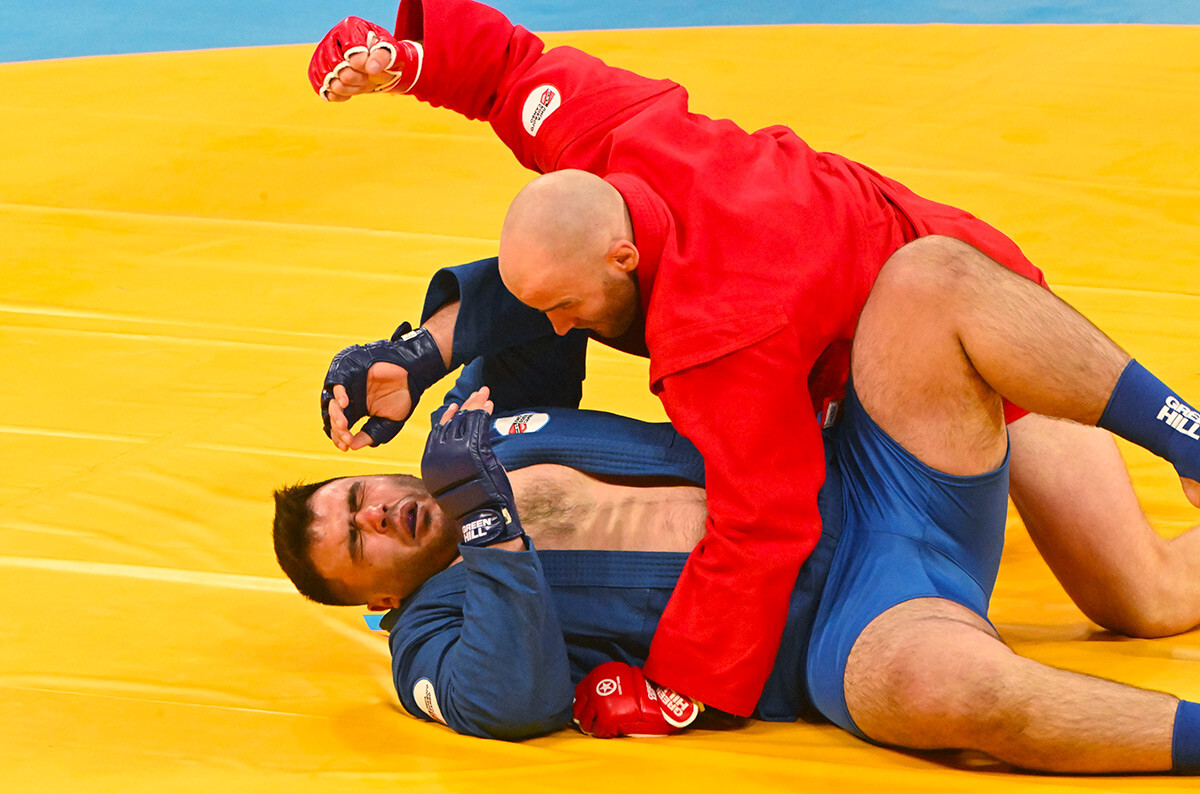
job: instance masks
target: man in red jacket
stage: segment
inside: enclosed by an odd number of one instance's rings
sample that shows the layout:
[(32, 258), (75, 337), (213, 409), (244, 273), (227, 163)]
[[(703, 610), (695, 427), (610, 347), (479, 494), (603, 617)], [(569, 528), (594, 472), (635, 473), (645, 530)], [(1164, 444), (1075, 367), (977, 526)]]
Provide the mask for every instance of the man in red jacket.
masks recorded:
[[(544, 51), (541, 40), (488, 7), (466, 0), (414, 0), (400, 5), (396, 36), (360, 20), (344, 20), (318, 47), (309, 73), (315, 88), (333, 101), (380, 90), (401, 92), (489, 123), (522, 164), (543, 174), (513, 203), (501, 240), (501, 267), (509, 287), (523, 301), (546, 312), (558, 328), (584, 327), (620, 349), (649, 352), (651, 385), (676, 427), (696, 444), (706, 460), (709, 520), (656, 634), (644, 673), (659, 684), (732, 714), (749, 714), (771, 668), (795, 575), (821, 533), (815, 498), (824, 476), (820, 426), (834, 418), (849, 376), (849, 348), (861, 310), (885, 263), (926, 311), (940, 293), (947, 301), (940, 333), (956, 333), (987, 388), (1030, 410), (1106, 427), (1172, 460), (1189, 490), (1200, 488), (1200, 448), (1186, 432), (1198, 414), (1046, 290), (1041, 275), (1006, 237), (967, 213), (921, 198), (892, 180), (838, 155), (816, 152), (786, 127), (751, 132), (688, 112), (684, 88), (617, 69), (570, 47)], [(933, 425), (936, 431), (906, 447), (928, 465), (954, 473), (957, 428)], [(997, 305), (992, 294), (972, 292), (981, 285), (1001, 290), (1016, 303)], [(866, 411), (901, 410), (882, 401)], [(907, 321), (903, 303), (894, 319)]]

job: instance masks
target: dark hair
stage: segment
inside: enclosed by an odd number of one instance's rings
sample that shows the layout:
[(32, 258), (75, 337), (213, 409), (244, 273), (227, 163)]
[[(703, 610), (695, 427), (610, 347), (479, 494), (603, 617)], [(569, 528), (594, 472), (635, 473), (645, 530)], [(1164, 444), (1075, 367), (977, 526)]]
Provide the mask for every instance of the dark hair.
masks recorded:
[(275, 508), (273, 535), (275, 553), (281, 568), (302, 595), (317, 603), (334, 606), (348, 606), (347, 600), (335, 593), (330, 581), (317, 571), (311, 558), (312, 535), (310, 531), (313, 515), (308, 502), (312, 495), (320, 488), (338, 478), (332, 478), (327, 480), (310, 484), (300, 483), (279, 488), (274, 492)]

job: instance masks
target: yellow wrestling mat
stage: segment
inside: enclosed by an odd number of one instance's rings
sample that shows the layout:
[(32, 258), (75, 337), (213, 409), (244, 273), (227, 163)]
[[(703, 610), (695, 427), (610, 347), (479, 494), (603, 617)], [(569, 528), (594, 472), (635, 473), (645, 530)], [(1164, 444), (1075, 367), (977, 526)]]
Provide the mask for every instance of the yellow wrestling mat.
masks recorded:
[[(507, 201), (528, 178), (485, 127), (401, 98), (371, 98), (336, 107), (316, 100), (305, 80), (309, 46), (0, 64), (0, 232), (3, 278), (0, 294), (0, 599), (0, 785), (6, 792), (352, 792), (957, 791), (1195, 791), (1195, 782), (1167, 777), (1038, 777), (962, 754), (908, 754), (872, 747), (831, 726), (759, 723), (729, 734), (699, 731), (665, 741), (595, 741), (570, 732), (515, 745), (463, 737), (404, 715), (392, 687), (385, 643), (365, 630), (360, 611), (316, 607), (297, 596), (276, 567), (269, 538), (272, 487), (300, 479), (418, 467), (425, 423), (417, 420), (387, 447), (351, 455), (337, 453), (320, 431), (316, 393), (331, 354), (347, 344), (386, 336), (401, 319), (417, 319), (426, 279), (436, 267), (491, 255)], [(697, 112), (734, 118), (748, 128), (787, 122), (812, 144), (862, 160), (930, 197), (965, 207), (1014, 236), (1061, 293), (1177, 389), (1200, 396), (1200, 145), (1200, 28), (815, 26), (555, 34), (616, 64), (686, 84)], [(1014, 520), (991, 616), (1016, 651), (1042, 661), (1200, 699), (1200, 633), (1150, 642), (1102, 633), (1071, 605)], [(662, 414), (645, 387), (645, 363), (600, 350), (592, 360), (586, 404), (651, 418)], [(1164, 534), (1177, 534), (1200, 519), (1184, 501), (1170, 466), (1133, 450), (1127, 458), (1147, 510)]]

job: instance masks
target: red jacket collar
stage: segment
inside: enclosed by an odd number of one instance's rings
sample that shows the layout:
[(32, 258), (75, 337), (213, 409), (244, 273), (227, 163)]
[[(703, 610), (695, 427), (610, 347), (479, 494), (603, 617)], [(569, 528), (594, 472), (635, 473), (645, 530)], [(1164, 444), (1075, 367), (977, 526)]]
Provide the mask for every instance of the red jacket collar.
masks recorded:
[(647, 312), (653, 288), (671, 227), (671, 219), (664, 200), (638, 177), (623, 173), (615, 173), (605, 176), (605, 180), (619, 191), (628, 207), (634, 232), (634, 241), (639, 253), (637, 276), (643, 313)]

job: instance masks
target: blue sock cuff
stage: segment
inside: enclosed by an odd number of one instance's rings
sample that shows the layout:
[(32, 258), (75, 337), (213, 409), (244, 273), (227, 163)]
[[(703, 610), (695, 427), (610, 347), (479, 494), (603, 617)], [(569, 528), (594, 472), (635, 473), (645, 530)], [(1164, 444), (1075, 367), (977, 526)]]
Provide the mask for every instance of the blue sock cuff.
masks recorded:
[(1172, 744), (1172, 772), (1179, 774), (1200, 774), (1200, 703), (1181, 700), (1176, 710)]
[(1182, 400), (1160, 380), (1135, 360), (1131, 360), (1122, 373), (1097, 424), (1125, 439), (1134, 443), (1171, 462), (1181, 476), (1200, 480), (1200, 412)]

